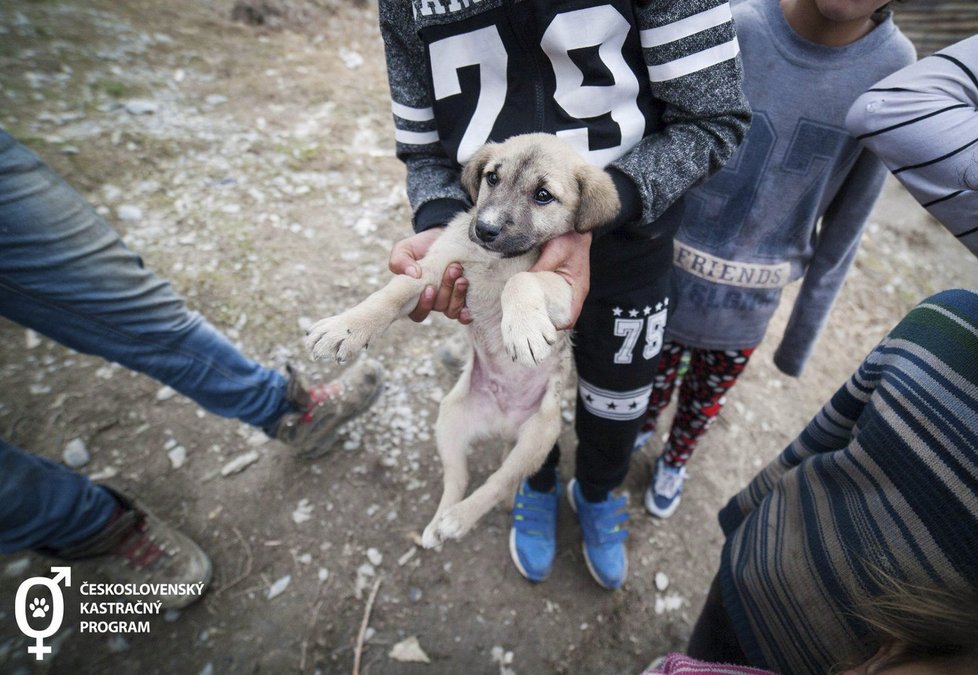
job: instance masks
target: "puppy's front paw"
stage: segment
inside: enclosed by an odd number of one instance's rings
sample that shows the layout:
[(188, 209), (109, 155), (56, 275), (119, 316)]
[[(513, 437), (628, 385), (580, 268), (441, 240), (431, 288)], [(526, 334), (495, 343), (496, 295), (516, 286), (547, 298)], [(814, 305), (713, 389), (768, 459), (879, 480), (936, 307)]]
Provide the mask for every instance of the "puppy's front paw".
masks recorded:
[(348, 311), (340, 315), (320, 320), (313, 325), (305, 339), (305, 345), (314, 359), (334, 359), (337, 363), (342, 363), (354, 356), (363, 348), (367, 346), (371, 332)]
[(512, 360), (526, 366), (536, 366), (550, 355), (557, 340), (557, 332), (545, 311), (531, 311), (523, 312), (514, 311), (505, 313), (501, 325), (504, 347)]

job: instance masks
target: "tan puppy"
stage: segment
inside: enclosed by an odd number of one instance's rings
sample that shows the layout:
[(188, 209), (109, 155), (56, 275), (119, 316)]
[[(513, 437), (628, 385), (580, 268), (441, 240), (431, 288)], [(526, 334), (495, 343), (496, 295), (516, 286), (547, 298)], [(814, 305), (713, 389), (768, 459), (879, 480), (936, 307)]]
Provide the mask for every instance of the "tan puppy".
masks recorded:
[[(520, 481), (540, 467), (561, 431), (560, 401), (571, 366), (569, 331), (557, 330), (571, 319), (571, 286), (555, 272), (530, 272), (544, 242), (573, 230), (583, 233), (614, 218), (619, 210), (618, 194), (608, 174), (587, 164), (571, 147), (551, 134), (529, 134), (482, 147), (463, 168), (462, 183), (476, 205), (453, 219), (420, 263), (421, 279), (400, 275), (351, 310), (315, 323), (305, 341), (314, 357), (346, 361), (383, 332), (394, 321), (411, 313), (426, 285), (438, 285), (448, 264), (460, 261), (470, 284), (465, 301), (473, 319), (468, 328), (471, 351), (459, 380), (441, 402), (436, 427), (436, 441), (444, 472), (444, 491), (435, 515), (421, 537), (426, 548), (464, 535), (493, 505), (512, 496)], [(473, 441), (493, 435), (515, 445), (486, 483), (464, 499), (468, 481), (466, 454)]]

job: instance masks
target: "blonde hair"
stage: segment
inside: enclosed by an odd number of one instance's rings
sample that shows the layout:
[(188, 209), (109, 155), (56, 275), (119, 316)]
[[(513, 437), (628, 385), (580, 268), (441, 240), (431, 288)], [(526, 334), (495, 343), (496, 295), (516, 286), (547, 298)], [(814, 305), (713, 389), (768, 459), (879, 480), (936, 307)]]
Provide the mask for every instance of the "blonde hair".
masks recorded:
[(893, 655), (880, 664), (881, 669), (909, 663), (972, 656), (978, 658), (978, 586), (952, 589), (936, 582), (911, 582), (877, 568), (870, 568), (870, 575), (878, 586), (877, 591), (861, 601), (853, 614), (870, 629), (873, 643), (878, 647), (887, 646), (895, 647)]

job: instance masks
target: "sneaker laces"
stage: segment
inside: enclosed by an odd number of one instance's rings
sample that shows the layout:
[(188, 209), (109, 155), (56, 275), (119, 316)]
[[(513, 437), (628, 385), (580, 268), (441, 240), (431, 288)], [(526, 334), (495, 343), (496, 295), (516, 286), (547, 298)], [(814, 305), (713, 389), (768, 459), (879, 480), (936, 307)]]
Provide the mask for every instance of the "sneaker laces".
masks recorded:
[(685, 479), (685, 474), (684, 467), (673, 467), (669, 466), (663, 462), (660, 466), (660, 469), (656, 472), (654, 484), (654, 492), (659, 495), (669, 499), (674, 498), (681, 488)]

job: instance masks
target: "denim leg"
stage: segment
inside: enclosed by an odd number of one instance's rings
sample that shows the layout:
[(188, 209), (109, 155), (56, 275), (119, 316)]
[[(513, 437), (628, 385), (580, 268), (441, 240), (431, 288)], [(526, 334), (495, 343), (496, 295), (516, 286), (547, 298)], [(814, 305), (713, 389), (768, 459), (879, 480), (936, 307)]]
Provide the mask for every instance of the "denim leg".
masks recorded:
[(124, 245), (116, 231), (72, 188), (12, 137), (0, 130), (0, 314), (79, 351), (100, 356), (158, 379), (217, 415), (234, 417), (270, 432), (278, 418), (292, 408), (285, 398), (286, 378), (244, 356), (227, 338), (196, 313), (189, 311), (169, 283), (144, 268), (141, 259)]
[(119, 504), (108, 491), (92, 483), (88, 478), (47, 459), (24, 452), (0, 439), (0, 553), (10, 553), (22, 550), (40, 548), (58, 549), (81, 542), (98, 532), (108, 521)]

